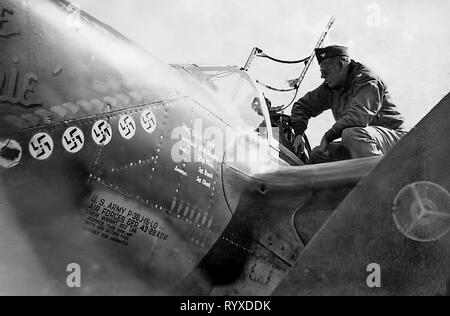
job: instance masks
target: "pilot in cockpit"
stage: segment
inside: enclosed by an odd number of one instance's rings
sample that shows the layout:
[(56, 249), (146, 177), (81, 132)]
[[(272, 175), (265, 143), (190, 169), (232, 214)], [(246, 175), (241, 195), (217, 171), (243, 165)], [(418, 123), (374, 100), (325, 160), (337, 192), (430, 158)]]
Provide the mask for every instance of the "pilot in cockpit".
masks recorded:
[[(292, 129), (290, 125), (290, 120), (289, 116), (277, 112), (272, 110), (272, 102), (263, 94), (269, 113), (274, 136), (276, 140), (292, 152), (294, 152), (292, 145), (294, 139), (294, 135)], [(261, 103), (258, 97), (255, 97), (252, 103), (252, 108), (258, 115), (263, 116), (263, 112), (262, 110)], [(266, 129), (266, 123), (267, 122), (263, 121), (258, 128), (257, 131), (259, 134)]]

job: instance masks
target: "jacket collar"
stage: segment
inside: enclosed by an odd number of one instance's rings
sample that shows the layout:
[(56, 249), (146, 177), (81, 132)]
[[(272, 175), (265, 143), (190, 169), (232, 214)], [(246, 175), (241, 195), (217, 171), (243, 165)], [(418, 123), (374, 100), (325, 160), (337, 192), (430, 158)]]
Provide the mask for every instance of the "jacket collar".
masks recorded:
[(352, 59), (349, 65), (348, 72), (346, 78), (345, 84), (344, 85), (341, 89), (344, 91), (346, 91), (351, 88), (353, 82), (358, 72), (361, 67), (361, 64), (358, 63), (353, 60)]

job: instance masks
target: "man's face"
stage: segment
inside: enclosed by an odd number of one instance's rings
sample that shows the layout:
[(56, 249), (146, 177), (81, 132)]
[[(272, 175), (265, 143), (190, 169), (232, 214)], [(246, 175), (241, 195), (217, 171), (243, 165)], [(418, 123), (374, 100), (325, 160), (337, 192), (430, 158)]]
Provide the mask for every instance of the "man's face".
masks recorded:
[(324, 60), (320, 65), (321, 77), (322, 78), (324, 79), (326, 84), (331, 88), (335, 88), (341, 86), (345, 80), (345, 76), (343, 71), (343, 67), (344, 68), (340, 62), (333, 61), (329, 59), (328, 60)]

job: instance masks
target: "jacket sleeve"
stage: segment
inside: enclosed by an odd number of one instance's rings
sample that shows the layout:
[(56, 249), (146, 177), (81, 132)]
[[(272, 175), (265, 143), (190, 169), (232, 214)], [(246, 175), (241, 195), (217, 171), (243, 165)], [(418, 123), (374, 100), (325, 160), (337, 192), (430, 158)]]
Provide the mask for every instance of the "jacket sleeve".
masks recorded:
[(374, 118), (376, 117), (382, 106), (383, 98), (383, 90), (384, 92), (383, 84), (379, 81), (369, 77), (358, 80), (357, 81), (351, 97), (349, 99), (350, 104), (342, 117), (336, 121), (332, 128), (325, 134), (325, 137), (329, 143), (339, 138), (340, 138), (344, 129), (352, 127), (365, 127), (369, 126)]
[(331, 97), (331, 93), (327, 91), (325, 87), (322, 85), (316, 89), (308, 93), (302, 98), (295, 103), (294, 103), (291, 114), (291, 125), (294, 130), (296, 135), (302, 135), (307, 128), (309, 119), (317, 116), (326, 110), (330, 109), (332, 102)]

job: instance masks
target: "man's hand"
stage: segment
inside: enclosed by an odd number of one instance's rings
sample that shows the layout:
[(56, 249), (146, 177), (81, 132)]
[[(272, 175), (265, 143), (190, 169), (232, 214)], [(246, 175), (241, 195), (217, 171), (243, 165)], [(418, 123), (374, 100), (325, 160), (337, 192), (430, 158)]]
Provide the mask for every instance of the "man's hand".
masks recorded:
[(299, 150), (303, 151), (305, 144), (304, 146), (304, 141), (302, 135), (298, 135), (294, 140), (293, 145), (296, 156), (297, 154), (298, 156)]
[(319, 148), (326, 156), (329, 156), (328, 145), (329, 143), (325, 137), (326, 136), (324, 136), (321, 141)]

